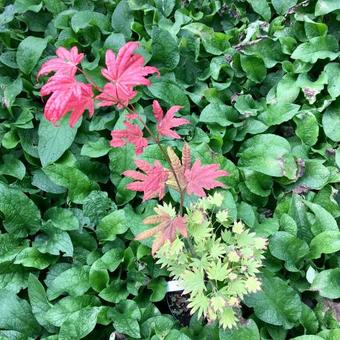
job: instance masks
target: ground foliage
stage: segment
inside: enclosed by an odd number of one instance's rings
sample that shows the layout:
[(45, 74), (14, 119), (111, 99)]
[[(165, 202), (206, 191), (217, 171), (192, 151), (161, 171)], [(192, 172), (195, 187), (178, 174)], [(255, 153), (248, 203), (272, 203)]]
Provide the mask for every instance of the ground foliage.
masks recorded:
[[(120, 1), (0, 0), (0, 138), (1, 142), (0, 185), (0, 336), (4, 339), (23, 339), (40, 337), (44, 339), (106, 339), (114, 330), (128, 338), (159, 339), (339, 339), (340, 331), (336, 317), (339, 310), (340, 286), (339, 253), (340, 247), (338, 192), (340, 157), (339, 147), (340, 103), (339, 28), (340, 2), (336, 0), (252, 0), (226, 1), (126, 0)], [(189, 327), (182, 327), (165, 309), (164, 298), (168, 273), (157, 265), (150, 254), (150, 241), (135, 241), (133, 237), (147, 228), (141, 221), (152, 213), (157, 201), (142, 202), (140, 195), (125, 189), (129, 180), (122, 176), (123, 171), (134, 168), (134, 151), (130, 144), (121, 149), (112, 149), (108, 143), (111, 129), (123, 128), (123, 118), (112, 108), (97, 109), (92, 119), (84, 118), (72, 130), (65, 119), (55, 127), (43, 119), (43, 103), (38, 92), (43, 82), (37, 79), (37, 72), (42, 63), (55, 54), (56, 47), (76, 47), (88, 57), (82, 62), (83, 69), (99, 83), (103, 81), (100, 74), (106, 48), (116, 51), (128, 40), (139, 40), (142, 45), (139, 51), (150, 65), (160, 68), (162, 78), (151, 77), (152, 85), (142, 89), (137, 110), (152, 120), (152, 99), (156, 98), (166, 107), (182, 105), (181, 115), (192, 123), (180, 129), (190, 145), (193, 157), (200, 158), (203, 164), (217, 163), (231, 175), (220, 180), (226, 185), (224, 205), (233, 219), (242, 219), (249, 228), (269, 240), (262, 280), (263, 290), (245, 297), (243, 327), (225, 332), (214, 325), (205, 325), (193, 317)], [(142, 157), (148, 161), (163, 160), (155, 145), (148, 145)], [(178, 202), (179, 196), (170, 190), (164, 200)], [(172, 146), (182, 148), (182, 141), (172, 141)]]

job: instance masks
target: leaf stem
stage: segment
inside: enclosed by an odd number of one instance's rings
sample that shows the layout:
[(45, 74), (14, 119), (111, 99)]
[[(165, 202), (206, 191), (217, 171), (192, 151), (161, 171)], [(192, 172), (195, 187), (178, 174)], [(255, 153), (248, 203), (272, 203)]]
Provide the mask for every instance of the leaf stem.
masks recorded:
[[(150, 128), (148, 127), (138, 114), (137, 113), (137, 118), (142, 124), (151, 137), (155, 142), (164, 156), (166, 160), (169, 165), (171, 171), (174, 176), (180, 195), (180, 202), (179, 215), (182, 216), (183, 214), (183, 210), (185, 195), (185, 190), (181, 187), (180, 182), (176, 173), (173, 167), (170, 159), (166, 151), (163, 147), (160, 142), (159, 136), (158, 135), (154, 135)], [(81, 68), (77, 67), (77, 70), (82, 74), (83, 74), (86, 79), (97, 91), (102, 92), (102, 89), (84, 72)], [(125, 108), (131, 113), (136, 113), (135, 107), (131, 104), (130, 103), (131, 108), (122, 104), (121, 105)]]
[[(154, 134), (141, 118), (138, 114), (137, 119), (141, 122), (144, 127), (158, 146), (160, 150), (164, 156), (166, 160), (169, 165), (171, 171), (174, 176), (177, 185), (179, 190), (180, 196), (180, 206), (179, 213), (181, 217), (183, 214), (183, 208), (184, 202), (185, 192), (181, 186), (180, 183), (178, 176), (173, 167), (170, 159), (166, 151), (161, 144), (160, 140), (158, 135), (154, 135)], [(130, 113), (136, 113), (135, 107), (131, 104), (130, 103), (131, 107), (132, 108), (126, 107)]]
[(97, 91), (102, 92), (102, 89), (87, 75), (81, 68), (77, 67), (77, 69), (86, 79)]

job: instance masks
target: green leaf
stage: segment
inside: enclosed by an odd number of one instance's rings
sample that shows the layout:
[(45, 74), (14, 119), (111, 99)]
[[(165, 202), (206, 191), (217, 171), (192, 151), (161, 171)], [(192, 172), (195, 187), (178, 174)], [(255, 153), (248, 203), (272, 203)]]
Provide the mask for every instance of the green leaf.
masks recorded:
[(24, 164), (13, 155), (11, 154), (7, 154), (2, 157), (4, 163), (0, 165), (0, 174), (11, 176), (17, 178), (21, 180), (25, 177), (26, 171)]
[(49, 300), (52, 300), (58, 297), (65, 292), (72, 296), (79, 296), (83, 294), (90, 288), (89, 279), (89, 266), (75, 266), (71, 268), (62, 272), (58, 275), (50, 282), (46, 285), (48, 286), (47, 293)]
[(313, 259), (317, 259), (318, 258), (323, 254), (329, 254), (334, 253), (340, 250), (340, 232), (338, 231), (324, 231), (317, 235), (313, 238), (310, 244), (310, 250), (309, 257)]
[(304, 203), (315, 215), (315, 222), (313, 226), (313, 232), (314, 234), (318, 234), (324, 231), (338, 231), (339, 229), (336, 221), (332, 215), (325, 209), (319, 205), (308, 201), (304, 201)]
[(303, 335), (301, 336), (295, 337), (290, 340), (324, 340), (324, 338), (316, 335)]
[(295, 236), (297, 235), (297, 225), (294, 219), (289, 215), (285, 213), (281, 216), (280, 221), (280, 225), (283, 230)]
[(324, 15), (340, 9), (340, 4), (338, 1), (330, 0), (318, 0), (315, 7), (315, 15), (318, 16)]
[(150, 297), (150, 301), (153, 302), (157, 302), (163, 300), (167, 291), (167, 283), (163, 277), (159, 277), (154, 279), (149, 283), (148, 288), (152, 290), (152, 293)]
[(131, 31), (131, 27), (134, 20), (128, 1), (124, 0), (123, 0), (119, 2), (114, 11), (111, 18), (111, 25), (113, 28), (115, 32), (122, 33), (126, 38), (130, 38), (132, 32)]
[(32, 313), (31, 307), (27, 301), (19, 298), (12, 292), (4, 289), (0, 290), (0, 328), (3, 329), (13, 330), (23, 333), (26, 337), (30, 337), (37, 338), (40, 334), (41, 328), (34, 317)]
[(124, 210), (116, 210), (111, 213), (103, 218), (100, 222), (97, 228), (96, 232), (99, 240), (104, 241), (111, 241), (115, 239), (117, 234), (122, 234), (128, 230), (128, 224), (127, 224)]
[(47, 39), (38, 38), (38, 37), (30, 36), (21, 41), (18, 47), (16, 57), (16, 61), (18, 65), (20, 70), (26, 74), (31, 73), (41, 56), (47, 45)]
[(55, 256), (50, 255), (41, 253), (37, 249), (33, 247), (30, 247), (23, 250), (17, 255), (14, 263), (18, 264), (22, 264), (25, 267), (30, 267), (40, 269), (44, 269), (48, 267), (55, 259)]
[(3, 223), (4, 227), (9, 233), (13, 234), (17, 237), (25, 237), (30, 234), (33, 234), (40, 229), (41, 221), (40, 212), (36, 205), (24, 194), (20, 190), (12, 189), (1, 183), (0, 184), (0, 211), (3, 215)]
[(291, 153), (291, 148), (287, 140), (279, 136), (271, 134), (261, 134), (263, 135), (258, 135), (247, 140), (243, 145), (239, 155), (240, 157), (239, 165), (241, 166), (270, 176), (279, 177), (285, 176), (289, 178), (294, 178), (297, 170), (297, 167)]
[(0, 263), (1, 263), (13, 260), (18, 253), (27, 246), (28, 246), (28, 242), (24, 242), (20, 239), (19, 239), (14, 235), (7, 233), (4, 233), (0, 234)]
[(100, 311), (100, 307), (87, 307), (76, 312), (71, 315), (61, 326), (58, 338), (59, 340), (80, 339), (84, 337), (90, 333), (95, 327), (97, 322), (97, 317)]
[(53, 182), (68, 189), (68, 195), (70, 200), (75, 203), (82, 203), (92, 190), (96, 190), (98, 188), (98, 184), (91, 181), (83, 172), (76, 168), (67, 165), (59, 164), (52, 164), (43, 169), (46, 175), (50, 177)]
[(293, 235), (286, 232), (281, 231), (277, 232), (271, 237), (269, 245), (269, 249), (272, 255), (277, 258), (281, 260), (285, 261), (285, 266), (288, 271), (298, 272), (302, 260), (309, 252), (309, 248), (306, 242), (297, 238)]
[(6, 289), (15, 293), (19, 292), (23, 289), (27, 287), (27, 281), (29, 272), (24, 268), (22, 266), (13, 264), (9, 262), (5, 262), (0, 264), (0, 289)]
[(172, 70), (178, 65), (180, 58), (178, 48), (178, 44), (177, 42), (168, 31), (157, 28), (154, 28), (152, 32), (152, 58), (150, 62), (153, 66), (154, 65), (159, 68), (164, 68), (168, 70)]
[(340, 142), (340, 129), (337, 127), (340, 126), (340, 118), (339, 114), (340, 106), (340, 100), (337, 100), (337, 101), (327, 108), (327, 109), (322, 116), (322, 123), (324, 131), (327, 137), (336, 142)]
[(311, 288), (313, 290), (319, 291), (320, 295), (327, 298), (332, 299), (336, 299), (340, 297), (340, 268), (332, 269), (322, 271), (316, 275), (312, 283)]
[(83, 212), (85, 216), (89, 218), (93, 225), (98, 225), (101, 219), (103, 219), (112, 210), (116, 210), (116, 205), (111, 200), (108, 196), (108, 193), (103, 191), (92, 191), (86, 198), (83, 203)]
[(129, 295), (129, 293), (126, 288), (126, 284), (122, 280), (118, 279), (113, 281), (112, 282), (108, 287), (104, 289), (99, 293), (99, 297), (100, 297), (104, 300), (113, 303), (118, 303), (121, 301), (125, 300)]
[(33, 243), (33, 246), (36, 247), (39, 252), (43, 253), (47, 253), (53, 255), (60, 255), (60, 253), (63, 253), (63, 256), (73, 257), (73, 247), (71, 239), (68, 233), (56, 228), (51, 225), (47, 225), (43, 227), (43, 233), (37, 235)]
[(291, 103), (295, 101), (298, 96), (300, 92), (300, 87), (298, 86), (296, 76), (289, 74), (285, 74), (279, 82), (278, 81), (276, 92), (276, 96), (279, 103)]
[(157, 9), (162, 12), (164, 16), (168, 17), (170, 15), (174, 8), (176, 4), (176, 0), (157, 0), (155, 1)]
[(94, 26), (99, 28), (103, 34), (110, 32), (109, 31), (109, 22), (108, 18), (104, 14), (88, 10), (83, 10), (85, 11), (80, 11), (75, 13), (72, 17), (71, 22), (71, 26), (74, 31), (74, 32), (78, 33), (80, 30)]
[(130, 300), (126, 300), (119, 303), (116, 307), (112, 312), (112, 317), (114, 321), (113, 324), (114, 328), (120, 333), (130, 336), (134, 338), (139, 338), (141, 337), (140, 333), (140, 329), (138, 321), (141, 319), (141, 315), (140, 311), (136, 302)]
[(89, 281), (91, 285), (95, 290), (99, 292), (107, 287), (109, 280), (108, 270), (111, 272), (115, 271), (119, 266), (123, 260), (124, 254), (123, 249), (117, 248), (108, 251), (100, 258), (93, 263), (90, 269), (89, 277)]
[(308, 39), (321, 36), (326, 36), (328, 31), (328, 26), (324, 23), (316, 22), (306, 17), (305, 21), (304, 22), (305, 32)]
[(338, 57), (338, 51), (339, 49), (337, 40), (334, 36), (328, 35), (329, 36), (316, 37), (311, 39), (307, 42), (300, 44), (294, 51), (291, 56), (291, 58), (301, 60), (308, 63), (315, 63), (319, 59), (324, 59), (329, 58), (331, 61)]
[(147, 87), (153, 96), (164, 101), (169, 106), (178, 105), (183, 106), (183, 111), (189, 112), (189, 101), (186, 95), (182, 89), (176, 84), (171, 81), (158, 81), (153, 81), (151, 86)]
[(241, 61), (241, 66), (244, 72), (246, 73), (247, 77), (256, 83), (259, 83), (263, 81), (266, 77), (267, 71), (266, 72), (266, 67), (262, 59), (255, 56), (241, 55), (240, 59)]
[(305, 304), (303, 304), (302, 307), (301, 323), (307, 332), (312, 334), (317, 332), (317, 331), (319, 328), (319, 323), (317, 318), (313, 310)]
[(68, 124), (68, 117), (64, 117), (61, 121), (59, 121), (57, 126), (54, 125), (49, 121), (44, 118), (41, 119), (39, 126), (38, 135), (39, 135), (38, 150), (40, 160), (43, 167), (56, 161), (57, 161), (72, 144), (75, 138), (77, 132), (77, 128), (71, 128)]
[(217, 124), (221, 126), (226, 127), (233, 124), (237, 119), (238, 114), (237, 113), (232, 107), (218, 102), (212, 102), (203, 109), (201, 113), (199, 118), (200, 122)]
[(63, 193), (67, 191), (66, 188), (56, 185), (41, 169), (31, 172), (33, 173), (32, 184), (34, 186), (45, 192), (49, 193), (58, 194)]
[(230, 46), (228, 41), (230, 38), (228, 35), (221, 32), (216, 32), (210, 27), (206, 25), (201, 23), (195, 22), (196, 23), (191, 23), (183, 27), (182, 29), (187, 30), (193, 33), (200, 38), (205, 49), (209, 53), (215, 55), (220, 55), (228, 50)]
[(56, 304), (52, 305), (50, 309), (46, 313), (46, 319), (52, 324), (57, 327), (59, 327), (71, 316), (75, 313), (85, 308), (92, 307), (100, 306), (101, 304), (98, 298), (92, 295), (82, 295), (80, 296), (67, 296), (58, 301)]
[(298, 1), (296, 0), (271, 0), (271, 2), (275, 10), (278, 14), (283, 15), (287, 13), (288, 9), (292, 7), (297, 4)]
[(305, 160), (304, 165), (304, 171), (302, 176), (295, 182), (294, 187), (303, 187), (320, 190), (322, 188), (327, 184), (330, 176), (330, 172), (328, 168), (323, 165), (324, 161), (316, 159), (311, 159), (309, 160)]
[(303, 112), (295, 117), (294, 122), (296, 123), (297, 127), (295, 131), (296, 135), (300, 138), (303, 143), (309, 146), (313, 146), (317, 142), (319, 133), (319, 126), (317, 120), (313, 114), (308, 112)]
[(134, 161), (135, 153), (133, 145), (129, 144), (127, 144), (121, 148), (112, 148), (109, 153), (110, 164), (109, 162), (110, 171), (119, 177), (119, 181), (121, 177), (121, 174), (125, 171), (129, 169), (135, 169), (135, 165)]
[(329, 93), (333, 99), (335, 99), (340, 96), (340, 84), (339, 86), (340, 80), (340, 65), (337, 63), (331, 63), (327, 64), (324, 70), (326, 72), (328, 80), (328, 86), (327, 88)]
[(101, 157), (107, 154), (111, 149), (111, 148), (107, 139), (103, 137), (99, 137), (96, 141), (90, 141), (83, 145), (82, 149), (81, 150), (81, 155), (86, 156), (93, 158), (96, 158)]
[(247, 0), (248, 3), (250, 3), (254, 11), (262, 16), (265, 20), (269, 21), (271, 17), (271, 11), (269, 6), (267, 2), (267, 0)]
[(258, 172), (250, 171), (252, 170), (246, 170), (245, 168), (244, 172), (245, 178), (245, 184), (250, 191), (255, 194), (262, 197), (267, 197), (270, 195), (273, 183), (273, 182), (271, 177)]
[(71, 210), (58, 207), (53, 207), (46, 211), (46, 212), (44, 216), (45, 220), (47, 220), (51, 221), (54, 226), (59, 229), (62, 230), (66, 231), (71, 230), (75, 230), (79, 229), (79, 221)]
[(151, 334), (155, 334), (160, 338), (165, 338), (173, 327), (174, 323), (173, 319), (168, 316), (163, 315), (159, 315), (157, 316), (153, 316), (147, 319), (141, 326), (141, 335), (146, 338), (150, 338)]
[(39, 0), (15, 0), (14, 5), (15, 9), (17, 13), (24, 13), (30, 11), (35, 12), (39, 12), (42, 6), (41, 1)]
[(4, 98), (3, 98), (5, 106), (10, 109), (15, 101), (15, 98), (21, 93), (23, 89), (23, 85), (22, 80), (21, 78), (17, 78), (16, 80), (11, 83), (7, 86), (5, 86), (4, 93)]
[(52, 306), (47, 299), (45, 290), (43, 286), (37, 278), (32, 274), (30, 274), (28, 280), (28, 294), (30, 303), (32, 307), (32, 311), (39, 324), (49, 330), (53, 332), (53, 328), (51, 328), (50, 324), (47, 320), (46, 315)]
[(43, 0), (45, 6), (48, 11), (54, 13), (52, 14), (57, 14), (61, 12), (66, 9), (66, 5), (61, 1), (63, 0)]
[(300, 106), (295, 104), (289, 104), (277, 103), (279, 104), (275, 104), (268, 106), (268, 107), (265, 111), (258, 115), (258, 119), (260, 120), (268, 126), (277, 125), (290, 120), (296, 115), (299, 110)]
[(272, 277), (267, 274), (263, 276), (262, 285), (262, 290), (256, 293), (251, 294), (245, 297), (245, 302), (247, 306), (254, 308), (255, 314), (259, 319), (273, 325), (282, 326), (287, 329), (294, 327), (298, 322), (300, 318), (302, 309), (302, 304), (298, 295), (288, 284), (287, 282), (276, 277)]
[(166, 340), (190, 340), (190, 338), (188, 336), (176, 329), (172, 329), (167, 335), (165, 339)]
[(258, 328), (256, 324), (252, 319), (248, 319), (247, 322), (241, 325), (236, 329), (228, 330), (219, 329), (219, 339), (222, 340), (260, 340), (260, 336)]

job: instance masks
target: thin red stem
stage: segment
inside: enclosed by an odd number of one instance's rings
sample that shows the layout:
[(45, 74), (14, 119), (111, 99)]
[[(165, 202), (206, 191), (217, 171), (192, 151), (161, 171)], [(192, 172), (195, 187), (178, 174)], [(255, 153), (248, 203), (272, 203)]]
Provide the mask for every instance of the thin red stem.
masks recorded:
[[(138, 114), (137, 119), (139, 120), (150, 135), (158, 146), (165, 158), (173, 174), (180, 193), (180, 207), (179, 212), (181, 217), (183, 213), (184, 197), (185, 193), (182, 187), (181, 187), (179, 179), (176, 172), (173, 167), (170, 159), (166, 151), (163, 147), (160, 142), (159, 136), (155, 136), (148, 126), (144, 122)], [(131, 109), (129, 107), (125, 107), (129, 110), (128, 111), (132, 113), (136, 113), (136, 111), (133, 105), (131, 103)]]
[(102, 92), (102, 89), (87, 75), (81, 68), (77, 67), (77, 70), (81, 73), (83, 74), (86, 79), (97, 91)]
[[(177, 185), (179, 190), (180, 196), (180, 207), (179, 212), (181, 217), (183, 213), (184, 197), (185, 199), (185, 192), (181, 186), (180, 183), (179, 179), (173, 167), (170, 159), (166, 151), (163, 147), (160, 142), (159, 136), (155, 136), (148, 126), (144, 122), (139, 115), (137, 115), (137, 119), (141, 122), (144, 127), (158, 146), (165, 158), (170, 167), (171, 171), (174, 176)], [(87, 81), (92, 84), (96, 90), (102, 93), (102, 89), (84, 72), (81, 68), (77, 67), (78, 71), (83, 74)], [(135, 107), (131, 104), (131, 109), (130, 107), (122, 105), (131, 113), (136, 113)]]

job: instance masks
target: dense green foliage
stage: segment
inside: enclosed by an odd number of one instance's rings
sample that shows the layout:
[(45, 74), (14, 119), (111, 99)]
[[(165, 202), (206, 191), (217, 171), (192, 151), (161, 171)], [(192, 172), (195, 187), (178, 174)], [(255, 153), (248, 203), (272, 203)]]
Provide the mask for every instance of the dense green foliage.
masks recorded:
[[(107, 339), (111, 333), (118, 332), (130, 339), (267, 339), (334, 340), (340, 338), (339, 314), (340, 280), (340, 233), (337, 223), (340, 215), (338, 190), (340, 159), (340, 131), (339, 0), (221, 0), (124, 0), (120, 1), (70, 0), (0, 0), (0, 272), (0, 339), (40, 338), (45, 339)], [(243, 307), (244, 326), (228, 332), (192, 318), (189, 327), (182, 327), (166, 308), (165, 297), (168, 272), (156, 264), (150, 253), (150, 241), (137, 242), (133, 237), (147, 228), (142, 222), (158, 203), (154, 200), (143, 203), (139, 194), (125, 189), (128, 180), (121, 175), (123, 171), (135, 168), (133, 146), (113, 150), (108, 143), (111, 129), (122, 127), (123, 117), (113, 108), (98, 109), (92, 119), (85, 118), (72, 130), (64, 119), (56, 128), (43, 118), (43, 103), (38, 92), (43, 82), (37, 79), (36, 74), (42, 63), (54, 54), (56, 47), (76, 47), (88, 57), (82, 62), (83, 69), (101, 85), (105, 51), (110, 48), (115, 51), (128, 40), (139, 40), (142, 45), (140, 52), (150, 64), (160, 69), (162, 78), (151, 77), (152, 85), (141, 89), (137, 109), (151, 120), (151, 98), (158, 98), (163, 106), (182, 105), (181, 113), (193, 123), (180, 129), (191, 148), (193, 158), (200, 158), (203, 163), (217, 163), (231, 175), (220, 180), (225, 184), (223, 205), (233, 220), (241, 219), (251, 231), (270, 240), (264, 263), (262, 291), (246, 296)], [(148, 145), (142, 157), (147, 160), (162, 159), (156, 145)], [(179, 197), (170, 190), (164, 201), (176, 203)], [(170, 145), (181, 147), (183, 141), (173, 141)]]

